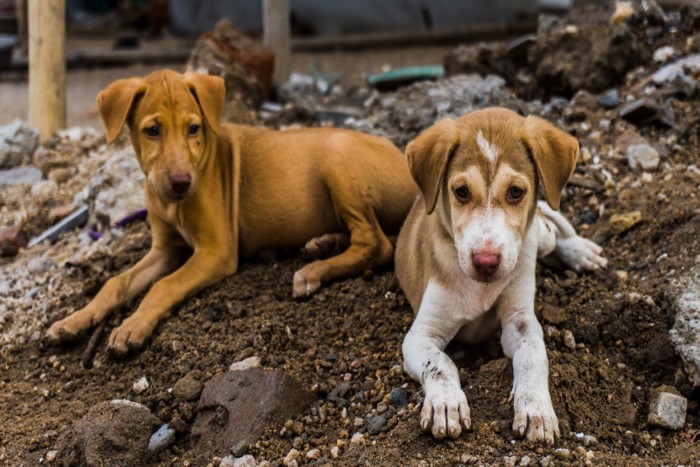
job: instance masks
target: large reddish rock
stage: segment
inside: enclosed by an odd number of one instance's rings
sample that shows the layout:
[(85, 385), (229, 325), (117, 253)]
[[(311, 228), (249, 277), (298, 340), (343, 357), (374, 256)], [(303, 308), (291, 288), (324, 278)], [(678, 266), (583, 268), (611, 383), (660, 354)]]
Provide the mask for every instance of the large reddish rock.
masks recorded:
[(259, 107), (271, 91), (274, 68), (274, 53), (268, 48), (237, 30), (228, 19), (221, 19), (212, 32), (207, 32), (200, 37), (191, 53), (187, 66), (188, 71), (215, 75), (224, 79), (226, 88), (226, 105), (224, 111), (224, 120), (247, 123), (254, 121), (254, 110)]
[(215, 376), (206, 383), (198, 404), (198, 415), (191, 431), (192, 439), (199, 449), (205, 452), (227, 452), (232, 449), (238, 452), (245, 452), (247, 445), (255, 443), (262, 434), (265, 426), (269, 424), (279, 424), (301, 413), (315, 400), (314, 396), (303, 388), (301, 384), (279, 369), (269, 370), (258, 368), (252, 368), (247, 370), (223, 373)]

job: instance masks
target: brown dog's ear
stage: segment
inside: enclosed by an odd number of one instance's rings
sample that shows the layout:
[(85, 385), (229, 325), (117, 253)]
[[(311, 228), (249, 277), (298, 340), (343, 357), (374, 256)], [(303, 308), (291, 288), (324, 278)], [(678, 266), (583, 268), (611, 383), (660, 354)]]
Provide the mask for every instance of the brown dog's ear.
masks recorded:
[(126, 122), (128, 116), (136, 97), (146, 89), (142, 79), (138, 78), (116, 80), (97, 95), (97, 105), (102, 119), (107, 131), (107, 142), (111, 144), (118, 136)]
[(224, 80), (219, 77), (210, 75), (195, 73), (188, 73), (185, 75), (187, 83), (198, 102), (207, 123), (212, 130), (218, 134), (220, 130), (220, 119), (222, 114), (225, 97), (225, 87)]
[(449, 158), (459, 143), (459, 134), (453, 119), (447, 118), (441, 120), (426, 130), (415, 139), (409, 143), (406, 149), (406, 155), (410, 171), (422, 193), (425, 202), (426, 214), (431, 214), (435, 208)]
[(545, 198), (550, 207), (555, 210), (559, 210), (562, 189), (573, 173), (578, 156), (579, 148), (578, 142), (575, 138), (544, 120), (534, 116), (528, 116), (525, 120), (522, 130), (522, 139), (532, 155), (541, 181), (543, 185)]

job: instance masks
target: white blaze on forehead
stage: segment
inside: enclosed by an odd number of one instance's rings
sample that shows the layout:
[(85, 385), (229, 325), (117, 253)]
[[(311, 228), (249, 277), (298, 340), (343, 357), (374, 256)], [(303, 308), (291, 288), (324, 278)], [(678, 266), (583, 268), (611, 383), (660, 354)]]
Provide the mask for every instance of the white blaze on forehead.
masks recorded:
[(487, 140), (485, 139), (481, 130), (479, 130), (476, 137), (477, 143), (480, 149), (486, 158), (491, 161), (495, 161), (499, 154), (499, 151), (497, 147)]

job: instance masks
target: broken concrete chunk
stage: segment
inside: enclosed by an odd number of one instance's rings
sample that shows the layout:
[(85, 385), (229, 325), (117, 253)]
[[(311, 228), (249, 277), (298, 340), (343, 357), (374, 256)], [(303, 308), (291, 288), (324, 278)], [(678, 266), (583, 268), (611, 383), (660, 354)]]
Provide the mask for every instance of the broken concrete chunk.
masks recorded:
[(0, 170), (0, 187), (7, 185), (10, 186), (14, 185), (27, 184), (32, 185), (38, 183), (42, 178), (42, 172), (38, 168), (31, 166), (22, 166), (24, 167), (19, 167), (8, 170)]
[[(651, 397), (648, 419), (648, 424), (676, 430), (681, 429), (685, 425), (687, 406), (688, 402), (687, 399), (675, 393), (676, 391), (671, 388), (662, 386), (652, 392)], [(671, 390), (674, 392), (667, 392)]]
[(700, 386), (700, 343), (697, 338), (700, 334), (700, 265), (693, 268), (681, 281), (682, 287), (681, 291), (675, 299), (674, 305), (677, 310), (673, 327), (669, 332), (670, 338), (678, 354), (682, 358), (686, 372), (695, 387)]
[(214, 452), (226, 452), (236, 446), (235, 455), (242, 455), (246, 452), (239, 447), (255, 443), (262, 433), (266, 424), (273, 423), (280, 423), (301, 413), (316, 399), (296, 381), (279, 369), (271, 370), (253, 368), (245, 371), (236, 371), (218, 374), (206, 383), (197, 407), (198, 413), (191, 432), (192, 439), (204, 449)]
[(20, 164), (24, 158), (32, 155), (39, 143), (39, 135), (36, 129), (35, 129), (22, 120), (18, 119), (8, 125), (0, 127), (0, 168), (11, 168)]
[(92, 407), (82, 419), (76, 421), (59, 439), (59, 461), (64, 465), (78, 465), (95, 466), (104, 465), (105, 460), (109, 460), (110, 465), (123, 465), (138, 466), (147, 465), (147, 448), (152, 433), (160, 424), (158, 420), (146, 407), (139, 404), (113, 401), (99, 403)]
[(627, 231), (639, 223), (642, 219), (642, 215), (640, 211), (634, 211), (628, 213), (618, 214), (611, 216), (610, 221), (610, 229), (613, 234), (617, 235), (623, 233)]

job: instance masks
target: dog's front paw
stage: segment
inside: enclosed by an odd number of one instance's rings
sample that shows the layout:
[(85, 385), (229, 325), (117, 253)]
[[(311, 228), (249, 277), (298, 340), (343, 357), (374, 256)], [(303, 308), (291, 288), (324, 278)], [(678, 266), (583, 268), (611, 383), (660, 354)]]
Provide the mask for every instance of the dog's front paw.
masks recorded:
[(529, 441), (545, 442), (549, 444), (553, 444), (555, 439), (560, 436), (558, 419), (553, 409), (550, 396), (545, 389), (543, 394), (536, 392), (525, 392), (515, 391), (511, 396), (514, 400), (514, 409), (515, 413), (513, 425), (513, 432), (520, 437), (526, 437)]
[(146, 319), (133, 315), (128, 318), (118, 327), (113, 330), (110, 336), (108, 346), (109, 351), (118, 356), (123, 356), (131, 352), (139, 351), (143, 346), (146, 341), (152, 334), (155, 324)]
[(313, 264), (308, 265), (295, 273), (293, 281), (293, 297), (308, 297), (321, 287), (321, 282), (313, 272)]
[(425, 431), (431, 431), (434, 437), (438, 439), (443, 439), (446, 435), (452, 438), (457, 438), (461, 433), (463, 428), (467, 431), (471, 426), (470, 411), (465, 394), (459, 387), (446, 386), (442, 386), (432, 390), (426, 390), (426, 395), (421, 413), (421, 428)]
[(558, 239), (556, 245), (556, 254), (566, 266), (577, 272), (595, 270), (607, 267), (608, 260), (601, 255), (603, 249), (595, 243), (583, 237), (577, 235), (569, 238)]
[(77, 339), (79, 335), (83, 333), (96, 324), (97, 318), (90, 313), (85, 312), (81, 310), (72, 314), (61, 320), (54, 322), (45, 333), (44, 337), (49, 343), (54, 344), (68, 343)]

